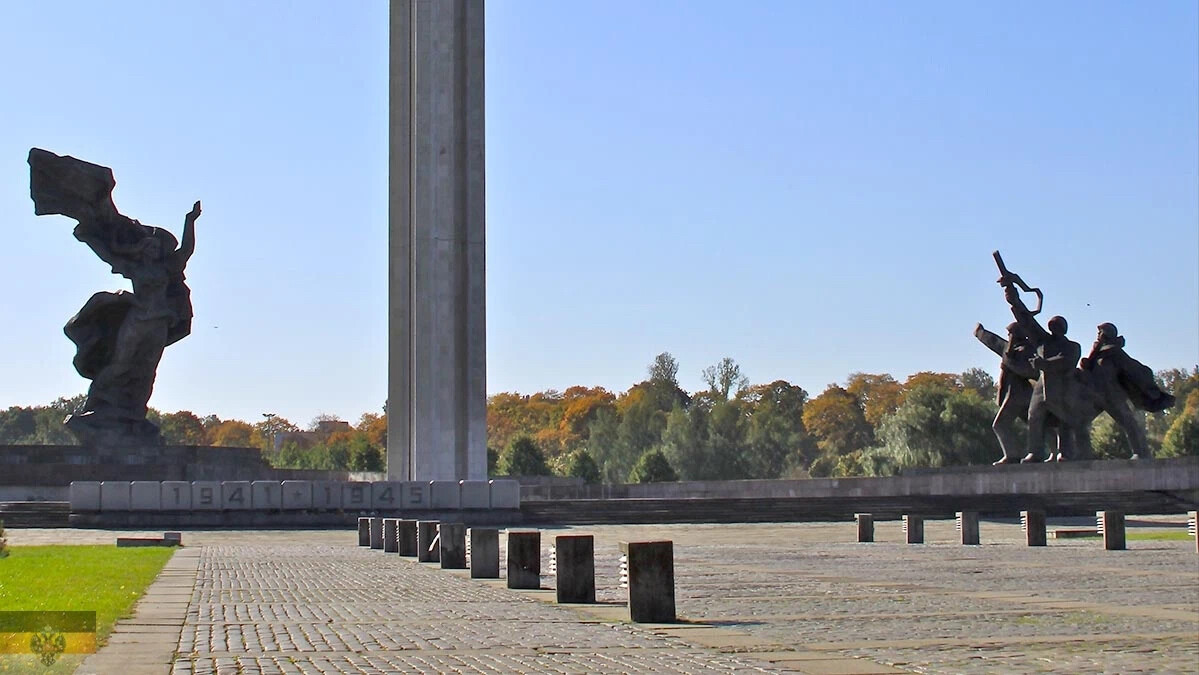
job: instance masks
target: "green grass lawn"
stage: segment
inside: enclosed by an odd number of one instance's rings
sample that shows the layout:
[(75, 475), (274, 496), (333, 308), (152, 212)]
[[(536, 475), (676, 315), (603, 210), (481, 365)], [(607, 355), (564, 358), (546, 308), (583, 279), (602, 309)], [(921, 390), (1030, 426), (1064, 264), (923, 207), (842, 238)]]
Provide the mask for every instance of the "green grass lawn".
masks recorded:
[(1147, 540), (1170, 541), (1193, 541), (1193, 537), (1184, 529), (1176, 530), (1159, 530), (1143, 532), (1126, 531), (1126, 540)]
[(97, 637), (101, 641), (108, 635), (117, 619), (127, 616), (131, 607), (158, 574), (173, 552), (171, 548), (118, 548), (114, 546), (32, 546), (28, 547), (10, 547), (11, 555), (0, 560), (0, 610), (51, 611), (96, 611)]

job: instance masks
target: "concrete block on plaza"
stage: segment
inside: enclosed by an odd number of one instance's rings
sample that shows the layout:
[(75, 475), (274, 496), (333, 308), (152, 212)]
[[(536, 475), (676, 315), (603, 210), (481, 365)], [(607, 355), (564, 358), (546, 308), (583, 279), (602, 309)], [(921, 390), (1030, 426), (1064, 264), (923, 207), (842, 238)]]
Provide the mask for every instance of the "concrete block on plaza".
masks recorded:
[(540, 531), (518, 531), (508, 530), (507, 535), (507, 587), (519, 589), (540, 589)]
[(470, 542), (470, 569), (472, 578), (499, 578), (499, 562), (498, 529), (492, 528), (470, 528), (469, 532)]
[(190, 484), (192, 493), (191, 498), (193, 510), (220, 510), (221, 506), (221, 483), (218, 481), (194, 481)]
[(438, 538), (439, 521), (417, 521), (417, 558), (419, 562), (439, 562), (440, 556), (440, 548)]
[(311, 481), (303, 480), (286, 480), (281, 482), (281, 506), (283, 510), (304, 510), (312, 508), (313, 492), (313, 486)]
[(903, 515), (903, 529), (906, 535), (906, 542), (909, 544), (920, 544), (924, 543), (924, 520), (922, 516), (910, 515)]
[(430, 508), (438, 510), (455, 510), (460, 508), (460, 486), (458, 481), (445, 481), (438, 480), (430, 482)]
[(630, 618), (633, 622), (651, 623), (670, 623), (676, 621), (675, 593), (673, 567), (673, 543), (669, 541), (623, 542), (620, 547), (627, 556)]
[(402, 556), (411, 557), (417, 557), (417, 520), (400, 519), (397, 524), (397, 534), (398, 554)]
[(399, 481), (376, 481), (371, 484), (372, 500), (372, 508), (376, 510), (386, 510), (390, 511), (400, 509), (402, 497), (401, 492), (401, 487), (403, 483)]
[(463, 480), (459, 482), (460, 506), (463, 509), (486, 509), (490, 508), (490, 485), (489, 481), (483, 480)]
[(560, 535), (555, 538), (556, 579), (556, 598), (558, 603), (592, 603), (596, 602), (594, 551), (594, 538), (590, 535)]
[(92, 512), (100, 510), (101, 502), (101, 483), (97, 481), (72, 481), (69, 487), (69, 499), (71, 512)]
[(333, 510), (340, 510), (342, 506), (342, 488), (344, 483), (340, 481), (313, 481), (311, 485), (311, 508), (324, 511)]
[(358, 527), (358, 545), (361, 547), (370, 547), (370, 517), (359, 517), (357, 521)]
[(221, 486), (221, 509), (226, 510), (249, 510), (252, 506), (252, 497), (251, 493), (252, 485), (251, 481), (222, 481)]
[(370, 510), (372, 507), (372, 487), (370, 482), (362, 481), (342, 483), (342, 501), (341, 508), (347, 510)]
[(251, 505), (254, 510), (280, 510), (282, 505), (282, 487), (280, 481), (259, 480), (251, 482)]
[(189, 481), (162, 481), (160, 485), (160, 500), (163, 510), (170, 511), (190, 511), (192, 507), (192, 487)]
[(1125, 514), (1120, 511), (1105, 510), (1097, 512), (1097, 519), (1103, 539), (1105, 550), (1126, 550), (1126, 531)]
[(489, 480), (490, 492), (490, 507), (493, 509), (518, 509), (520, 506), (520, 487), (519, 482), (512, 480)]
[(182, 536), (181, 532), (173, 531), (163, 532), (163, 537), (164, 545), (171, 546), (182, 546)]
[(1026, 535), (1026, 541), (1028, 546), (1047, 546), (1047, 541), (1045, 512), (1037, 510), (1021, 511), (1021, 517), (1022, 525)]
[(398, 553), (398, 519), (394, 518), (383, 518), (383, 552)]
[(153, 537), (119, 537), (115, 540), (117, 548), (128, 547), (171, 547), (181, 545), (179, 541), (174, 541), (163, 538)]
[(383, 519), (380, 517), (371, 517), (369, 520), (369, 545), (371, 549), (375, 549), (382, 550), (384, 546), (383, 541)]
[(428, 481), (403, 481), (401, 484), (401, 509), (422, 510), (430, 508), (430, 490)]
[(872, 514), (866, 513), (858, 513), (854, 515), (857, 528), (857, 541), (860, 543), (869, 543), (874, 542), (874, 523)]
[(466, 569), (466, 525), (458, 522), (441, 522), (439, 528), (440, 563), (442, 569)]
[(967, 512), (963, 511), (956, 514), (957, 524), (960, 531), (961, 545), (980, 545), (979, 526), (979, 517), (977, 512)]
[(130, 511), (131, 485), (130, 481), (103, 481), (100, 485), (100, 511)]
[(161, 484), (157, 481), (132, 481), (130, 485), (130, 509), (134, 511), (158, 511), (162, 509), (161, 494)]

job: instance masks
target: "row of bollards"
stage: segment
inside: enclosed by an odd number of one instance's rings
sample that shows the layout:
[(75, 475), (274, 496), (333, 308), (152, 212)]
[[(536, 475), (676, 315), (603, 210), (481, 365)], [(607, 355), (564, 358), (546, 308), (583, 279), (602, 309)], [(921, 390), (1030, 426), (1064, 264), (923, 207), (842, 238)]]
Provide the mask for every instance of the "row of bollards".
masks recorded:
[[(461, 523), (361, 516), (358, 520), (358, 545), (415, 558), (420, 562), (438, 562), (443, 569), (470, 569), (471, 578), (499, 578), (499, 529), (468, 527)], [(631, 621), (645, 623), (670, 623), (676, 621), (673, 560), (673, 545), (671, 541), (621, 542), (621, 550), (627, 560), (628, 602)], [(596, 602), (594, 537), (590, 535), (560, 535), (555, 537), (553, 553), (556, 581), (556, 599), (558, 603), (589, 604)], [(541, 532), (536, 530), (507, 530), (507, 587), (514, 589), (541, 589)]]
[[(1123, 512), (1106, 510), (1096, 512), (1097, 529), (1106, 550), (1126, 550), (1125, 517)], [(1042, 547), (1047, 545), (1046, 515), (1042, 510), (1027, 510), (1020, 513), (1021, 525), (1028, 546)], [(956, 512), (956, 526), (962, 545), (980, 545), (979, 514), (975, 512)], [(917, 515), (904, 514), (901, 518), (907, 544), (924, 544), (924, 517)], [(867, 513), (857, 513), (855, 517), (857, 528), (857, 542), (868, 543), (874, 541), (874, 515)]]

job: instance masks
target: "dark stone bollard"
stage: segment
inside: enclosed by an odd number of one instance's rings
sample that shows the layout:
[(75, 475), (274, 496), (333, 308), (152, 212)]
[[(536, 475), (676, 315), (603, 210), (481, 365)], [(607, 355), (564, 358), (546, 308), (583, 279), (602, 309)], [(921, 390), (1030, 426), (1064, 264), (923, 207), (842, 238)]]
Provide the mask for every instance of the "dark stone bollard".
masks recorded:
[(961, 545), (980, 545), (979, 526), (979, 518), (977, 512), (958, 512), (956, 516), (961, 538)]
[(499, 578), (498, 530), (493, 528), (470, 528), (469, 533), (471, 547), (470, 562), (471, 578)]
[(1021, 521), (1026, 534), (1027, 546), (1047, 546), (1047, 540), (1045, 514), (1043, 511), (1031, 510), (1021, 512)]
[(412, 520), (400, 519), (397, 524), (397, 551), (399, 555), (409, 557), (416, 557), (418, 548), (417, 539), (417, 520)]
[(439, 556), (442, 569), (466, 569), (466, 526), (462, 523), (456, 523), (442, 522), (439, 527), (440, 551)]
[(1097, 512), (1097, 518), (1099, 522), (1105, 550), (1126, 550), (1126, 535), (1125, 516), (1123, 512), (1106, 510)]
[(364, 517), (360, 517), (358, 520), (358, 546), (369, 547), (370, 545), (370, 518)]
[(856, 513), (855, 518), (857, 529), (857, 541), (860, 543), (870, 543), (874, 541), (874, 523), (872, 514), (866, 513)]
[(383, 548), (384, 552), (397, 553), (399, 549), (398, 546), (398, 519), (390, 518), (383, 518)]
[(436, 521), (417, 521), (417, 558), (419, 562), (439, 562), (440, 554), (440, 548), (437, 544), (438, 527), (439, 523)]
[(590, 535), (562, 535), (555, 538), (556, 570), (556, 598), (558, 603), (596, 603), (594, 552), (594, 538)]
[(671, 623), (676, 621), (675, 595), (673, 565), (673, 543), (669, 541), (623, 542), (620, 547), (627, 554), (630, 621), (645, 623)]
[(903, 515), (903, 528), (906, 534), (906, 542), (909, 544), (924, 544), (924, 520), (922, 516), (908, 515)]
[(380, 517), (371, 517), (369, 520), (369, 545), (371, 549), (383, 549), (383, 519)]
[(507, 587), (518, 589), (540, 589), (540, 531), (507, 531)]

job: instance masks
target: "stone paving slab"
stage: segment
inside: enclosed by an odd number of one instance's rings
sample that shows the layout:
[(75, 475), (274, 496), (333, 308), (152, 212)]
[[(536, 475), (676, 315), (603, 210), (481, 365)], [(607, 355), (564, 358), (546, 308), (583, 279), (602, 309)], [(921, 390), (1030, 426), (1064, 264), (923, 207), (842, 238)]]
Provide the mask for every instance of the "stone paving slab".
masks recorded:
[(116, 673), (123, 675), (160, 675), (169, 670), (174, 660), (201, 557), (200, 549), (187, 548), (177, 550), (134, 607), (132, 616), (119, 622), (108, 637), (107, 644), (95, 654), (88, 656), (75, 672), (79, 675), (102, 675)]

